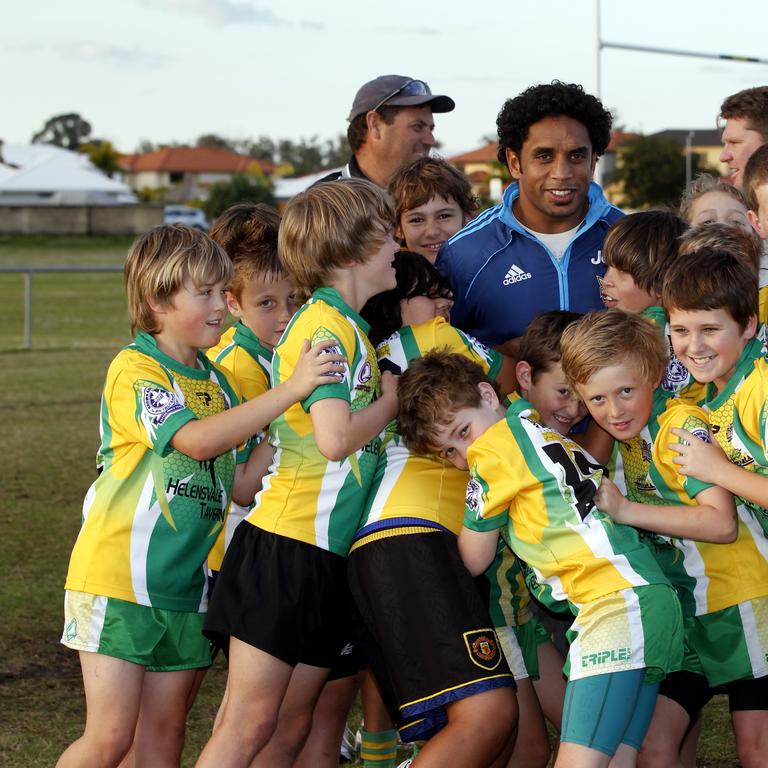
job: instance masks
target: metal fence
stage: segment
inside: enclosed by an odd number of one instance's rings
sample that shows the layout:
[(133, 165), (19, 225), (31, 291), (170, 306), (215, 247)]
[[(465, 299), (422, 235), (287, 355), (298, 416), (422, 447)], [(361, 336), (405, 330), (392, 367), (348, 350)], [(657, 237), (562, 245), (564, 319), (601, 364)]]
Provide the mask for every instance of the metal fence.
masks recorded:
[(24, 347), (32, 350), (33, 302), (33, 275), (43, 273), (123, 273), (123, 266), (119, 265), (112, 266), (12, 266), (8, 267), (0, 266), (0, 273), (24, 274)]

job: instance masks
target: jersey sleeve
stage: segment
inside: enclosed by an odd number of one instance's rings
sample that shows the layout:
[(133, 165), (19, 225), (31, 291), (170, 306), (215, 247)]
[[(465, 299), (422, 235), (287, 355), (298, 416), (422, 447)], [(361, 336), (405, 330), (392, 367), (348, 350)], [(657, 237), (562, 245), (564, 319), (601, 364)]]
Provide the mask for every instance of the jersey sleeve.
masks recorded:
[(177, 430), (196, 417), (192, 410), (186, 407), (181, 397), (174, 389), (173, 384), (160, 365), (143, 354), (130, 355), (118, 371), (111, 368), (105, 392), (104, 402), (107, 412), (106, 427), (110, 432), (110, 445), (119, 440), (143, 444), (161, 456), (165, 456), (171, 449), (170, 443)]
[(666, 446), (670, 444), (679, 443), (683, 440), (671, 432), (672, 428), (684, 429), (705, 442), (710, 443), (709, 428), (705, 412), (699, 407), (693, 404), (689, 404), (684, 401), (678, 401), (677, 406), (671, 411), (670, 416), (665, 422), (663, 433), (659, 435), (659, 457), (667, 467), (677, 475), (687, 495), (692, 499), (703, 490), (712, 487), (712, 483), (705, 483), (693, 477), (679, 474), (678, 466), (673, 460), (677, 454)]
[(469, 448), (467, 457), (470, 468), (470, 479), (467, 486), (465, 509), (464, 525), (471, 530), (483, 532), (502, 528), (508, 523), (510, 503), (516, 492), (510, 473), (510, 468), (498, 452), (487, 446), (474, 444)]

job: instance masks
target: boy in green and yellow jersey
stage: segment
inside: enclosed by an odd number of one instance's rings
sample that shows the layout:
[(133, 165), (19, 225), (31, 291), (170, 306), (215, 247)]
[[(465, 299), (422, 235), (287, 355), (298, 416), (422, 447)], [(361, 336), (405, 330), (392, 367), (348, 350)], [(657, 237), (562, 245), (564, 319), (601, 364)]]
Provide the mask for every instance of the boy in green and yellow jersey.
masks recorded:
[(560, 748), (555, 766), (606, 766), (617, 751), (638, 750), (652, 713), (658, 682), (669, 670), (678, 668), (682, 651), (682, 622), (678, 600), (652, 556), (631, 527), (616, 526), (594, 506), (594, 497), (605, 470), (573, 441), (543, 423), (527, 399), (517, 398), (506, 410), (480, 367), (455, 354), (433, 353), (413, 363), (402, 378), (399, 390), (401, 432), (411, 450), (435, 453), (470, 472), (463, 529), (459, 538), (459, 550), (470, 573), (480, 574), (494, 558), (501, 530), (515, 554), (531, 568), (539, 587), (535, 594), (544, 602), (567, 602), (575, 618), (569, 634), (572, 641), (566, 665), (567, 687)]
[(125, 264), (126, 294), (134, 339), (111, 363), (102, 395), (99, 475), (85, 497), (82, 526), (72, 553), (66, 583), (64, 645), (79, 651), (87, 703), (86, 733), (59, 758), (59, 767), (118, 765), (133, 743), (136, 764), (179, 764), (188, 700), (196, 668), (210, 665), (208, 644), (201, 632), (207, 600), (206, 557), (223, 524), (230, 500), (251, 497), (259, 479), (246, 450), (234, 450), (291, 404), (304, 398), (332, 372), (342, 357), (322, 355), (324, 345), (303, 356), (300, 371), (285, 385), (239, 406), (236, 386), (200, 352), (219, 341), (226, 310), (224, 292), (232, 267), (224, 251), (206, 235), (186, 227), (164, 226), (151, 231), (134, 242)]
[(686, 651), (682, 670), (667, 677), (661, 685), (656, 709), (643, 748), (644, 758), (660, 764), (676, 763), (686, 734), (717, 686), (729, 694), (732, 710), (743, 709), (742, 688), (768, 672), (764, 660), (756, 665), (751, 646), (768, 651), (768, 627), (753, 634), (756, 618), (768, 612), (768, 568), (760, 551), (762, 532), (737, 518), (733, 497), (726, 489), (680, 474), (675, 447), (681, 445), (673, 430), (680, 429), (708, 441), (707, 414), (696, 404), (656, 388), (666, 364), (666, 349), (653, 327), (642, 318), (615, 309), (588, 315), (566, 332), (564, 340), (564, 369), (596, 421), (620, 442), (627, 493), (626, 499), (609, 480), (604, 480), (596, 498), (599, 508), (617, 521), (649, 532), (647, 540), (666, 576), (677, 589), (683, 610)]
[[(763, 342), (757, 337), (758, 279), (742, 254), (713, 245), (680, 257), (665, 279), (661, 298), (670, 316), (670, 328), (675, 352), (697, 381), (707, 387), (703, 405), (708, 417), (711, 443), (700, 439), (688, 430), (673, 430), (683, 441), (671, 444), (681, 474), (719, 486), (735, 495), (740, 526), (747, 527), (763, 557), (768, 559), (768, 411), (768, 363)], [(760, 765), (768, 750), (768, 611), (764, 608), (755, 612), (740, 611), (731, 624), (744, 634), (752, 674), (738, 682), (737, 702), (731, 701), (732, 716), (740, 759), (743, 765)], [(758, 570), (744, 576), (750, 580), (759, 579), (764, 571)], [(720, 625), (709, 628), (713, 638), (717, 638)], [(720, 636), (727, 647), (735, 641)]]
[(352, 642), (346, 578), (346, 557), (357, 527), (378, 456), (381, 429), (396, 415), (395, 380), (391, 375), (380, 376), (373, 348), (365, 335), (369, 327), (358, 313), (368, 298), (394, 285), (393, 257), (398, 248), (393, 239), (394, 212), (384, 193), (367, 181), (349, 180), (318, 185), (293, 198), (287, 207), (279, 231), (278, 252), (285, 269), (298, 288), (312, 293), (310, 300), (292, 318), (273, 354), (273, 383), (277, 387), (292, 374), (306, 340), (326, 342), (346, 359), (341, 382), (333, 379), (271, 421), (269, 439), (275, 457), (250, 514), (236, 530), (224, 560), (205, 626), (207, 634), (230, 636), (230, 660), (227, 696), (221, 719), (199, 760), (199, 766), (246, 765), (268, 745), (290, 682), (293, 709), (307, 713), (302, 719), (307, 730), (289, 743), (274, 745), (276, 759), (293, 762), (309, 729), (312, 708), (332, 666), (351, 651)]

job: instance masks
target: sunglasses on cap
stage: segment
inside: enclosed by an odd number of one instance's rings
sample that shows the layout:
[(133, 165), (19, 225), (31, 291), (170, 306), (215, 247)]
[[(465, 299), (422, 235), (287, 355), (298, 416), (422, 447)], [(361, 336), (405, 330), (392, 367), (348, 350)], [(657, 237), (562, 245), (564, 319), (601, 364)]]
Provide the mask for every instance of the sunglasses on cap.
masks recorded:
[(388, 101), (397, 95), (408, 96), (428, 96), (432, 95), (430, 88), (424, 81), (414, 79), (407, 82), (386, 96), (373, 107), (370, 111), (376, 111)]

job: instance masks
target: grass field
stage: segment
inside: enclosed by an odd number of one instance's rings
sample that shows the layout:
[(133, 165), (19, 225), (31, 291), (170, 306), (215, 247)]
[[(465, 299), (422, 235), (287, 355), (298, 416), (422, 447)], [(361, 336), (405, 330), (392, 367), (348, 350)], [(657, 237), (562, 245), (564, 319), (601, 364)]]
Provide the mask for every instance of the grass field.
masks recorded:
[[(3, 437), (2, 488), (0, 495), (0, 561), (6, 565), (0, 584), (0, 648), (4, 649), (0, 671), (0, 767), (33, 768), (53, 765), (65, 746), (80, 735), (84, 719), (83, 692), (75, 653), (60, 646), (64, 579), (69, 554), (79, 527), (83, 495), (95, 476), (94, 459), (98, 444), (98, 401), (107, 363), (129, 338), (120, 275), (45, 275), (35, 278), (34, 350), (23, 352), (22, 277), (0, 274), (0, 423)], [(122, 238), (0, 238), (0, 265), (121, 264), (130, 240)], [(726, 768), (737, 765), (725, 701), (719, 696), (706, 708), (699, 765)], [(192, 766), (207, 737), (223, 689), (225, 670), (220, 664), (213, 668), (191, 713), (183, 765)]]

